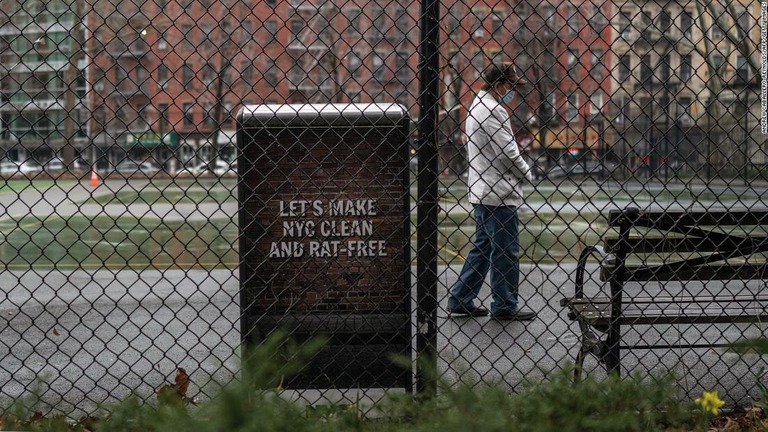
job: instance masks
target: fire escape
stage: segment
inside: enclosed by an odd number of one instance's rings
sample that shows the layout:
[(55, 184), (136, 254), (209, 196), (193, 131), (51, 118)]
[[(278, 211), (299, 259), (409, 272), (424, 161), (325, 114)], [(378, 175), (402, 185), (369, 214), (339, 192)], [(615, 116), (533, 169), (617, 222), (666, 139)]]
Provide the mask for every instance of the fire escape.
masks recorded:
[(334, 0), (290, 0), (289, 5), (289, 19), (291, 35), (287, 50), (292, 57), (294, 62), (288, 74), (290, 92), (298, 99), (311, 103), (329, 102), (338, 91), (338, 79), (337, 75), (338, 61), (337, 54), (331, 49), (338, 36), (332, 24), (334, 17), (339, 12)]

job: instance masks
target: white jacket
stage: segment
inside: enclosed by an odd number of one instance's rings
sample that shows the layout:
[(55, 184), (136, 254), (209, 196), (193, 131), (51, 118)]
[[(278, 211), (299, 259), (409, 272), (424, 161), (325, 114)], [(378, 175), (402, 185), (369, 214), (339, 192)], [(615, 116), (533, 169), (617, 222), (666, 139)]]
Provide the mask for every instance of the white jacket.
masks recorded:
[(472, 103), (466, 120), (465, 129), (467, 137), (467, 153), (469, 164), (468, 179), (470, 203), (494, 206), (522, 206), (523, 196), (521, 184), (523, 179), (530, 181), (532, 177), (529, 166), (523, 159), (513, 134), (507, 110), (489, 93), (481, 90)]

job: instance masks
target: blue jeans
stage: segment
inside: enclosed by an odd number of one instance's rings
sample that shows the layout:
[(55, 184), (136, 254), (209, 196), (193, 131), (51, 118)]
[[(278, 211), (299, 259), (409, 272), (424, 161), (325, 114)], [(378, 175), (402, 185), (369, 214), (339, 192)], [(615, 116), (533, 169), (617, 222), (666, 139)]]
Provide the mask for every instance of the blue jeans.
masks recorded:
[(458, 280), (450, 292), (448, 303), (448, 309), (472, 308), (474, 300), (478, 295), (490, 268), (490, 283), (493, 300), (491, 307), (492, 314), (513, 312), (517, 311), (518, 299), (519, 269), (519, 240), (517, 208), (512, 206), (490, 206), (475, 204), (474, 209), (476, 229), (473, 247), (467, 257)]

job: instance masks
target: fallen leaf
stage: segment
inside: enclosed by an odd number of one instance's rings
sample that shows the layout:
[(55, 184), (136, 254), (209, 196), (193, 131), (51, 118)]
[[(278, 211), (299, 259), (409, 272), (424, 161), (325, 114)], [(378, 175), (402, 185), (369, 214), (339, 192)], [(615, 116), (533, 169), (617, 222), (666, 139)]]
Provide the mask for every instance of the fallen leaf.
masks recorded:
[(189, 386), (190, 381), (189, 377), (184, 368), (178, 366), (175, 377), (175, 382), (174, 386), (177, 392), (181, 397), (186, 398), (186, 394)]
[(56, 327), (54, 327), (53, 330), (53, 335), (56, 336), (60, 336), (60, 334)]
[(197, 401), (188, 397), (187, 393), (190, 382), (190, 379), (184, 368), (178, 366), (175, 376), (173, 385), (167, 383), (160, 387), (157, 393), (157, 398), (162, 402), (172, 404), (183, 404), (190, 403), (194, 405), (197, 404)]

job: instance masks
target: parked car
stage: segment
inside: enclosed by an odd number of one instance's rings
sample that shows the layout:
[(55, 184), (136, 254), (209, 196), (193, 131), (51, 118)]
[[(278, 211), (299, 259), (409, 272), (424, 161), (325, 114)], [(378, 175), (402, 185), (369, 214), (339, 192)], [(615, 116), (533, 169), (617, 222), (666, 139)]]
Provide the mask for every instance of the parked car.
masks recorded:
[(20, 163), (13, 161), (9, 161), (0, 163), (0, 174), (7, 176), (17, 175), (20, 174), (25, 175), (34, 174), (42, 171), (42, 167), (39, 165), (31, 161), (27, 161)]
[(126, 174), (131, 174), (140, 172), (146, 174), (150, 174), (160, 170), (149, 162), (139, 162), (127, 160), (124, 160), (117, 165), (115, 169), (116, 172)]
[(7, 176), (12, 176), (20, 173), (18, 164), (14, 162), (2, 162), (0, 165), (0, 175)]
[(617, 166), (614, 162), (590, 160), (589, 161), (581, 162), (566, 167), (560, 166), (555, 166), (543, 174), (547, 178), (579, 177), (580, 176), (598, 176), (603, 175), (608, 176), (612, 175)]
[(54, 172), (63, 171), (64, 169), (64, 165), (62, 160), (57, 158), (53, 158), (49, 162), (45, 164), (44, 168), (46, 172)]
[(214, 174), (218, 176), (237, 176), (237, 162), (229, 163), (222, 160), (218, 160), (214, 169)]
[(31, 161), (24, 161), (18, 165), (19, 167), (19, 172), (23, 174), (32, 174), (40, 172), (44, 169), (41, 166), (35, 162)]
[[(237, 169), (237, 163), (230, 164), (222, 159), (217, 159), (214, 165), (213, 174), (218, 176), (231, 175), (236, 175)], [(209, 166), (210, 162), (204, 162), (192, 166), (188, 166), (178, 171), (176, 175), (187, 175), (198, 176), (209, 172)]]

